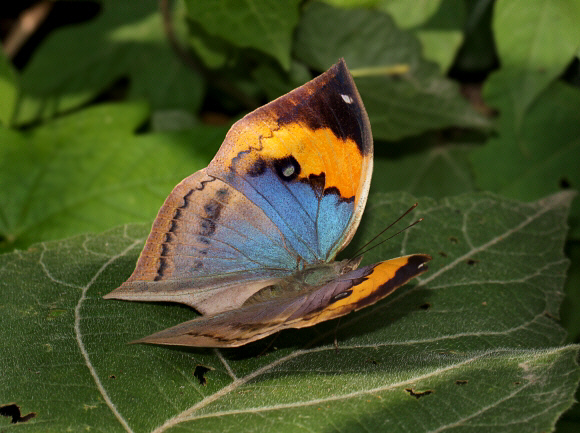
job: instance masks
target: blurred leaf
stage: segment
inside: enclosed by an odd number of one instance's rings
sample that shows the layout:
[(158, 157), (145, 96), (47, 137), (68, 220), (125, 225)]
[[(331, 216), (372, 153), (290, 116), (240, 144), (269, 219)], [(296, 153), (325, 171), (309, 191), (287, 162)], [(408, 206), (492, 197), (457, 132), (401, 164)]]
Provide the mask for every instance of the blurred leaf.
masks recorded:
[(265, 63), (259, 65), (251, 72), (254, 79), (266, 93), (269, 100), (273, 100), (287, 93), (305, 83), (313, 78), (307, 67), (301, 63), (293, 61), (290, 66), (290, 70), (286, 73), (276, 66)]
[(188, 40), (190, 45), (206, 66), (211, 69), (217, 69), (225, 66), (227, 62), (234, 56), (232, 47), (227, 41), (207, 33), (201, 24), (190, 19), (188, 22)]
[(424, 134), (418, 137), (407, 139), (397, 143), (375, 143), (374, 169), (371, 192), (404, 191), (420, 196), (426, 196), (434, 198), (441, 198), (466, 192), (474, 192), (476, 188), (469, 159), (470, 152), (476, 147), (474, 143), (466, 143), (456, 144), (439, 140), (433, 136)]
[(465, 39), (458, 53), (454, 62), (454, 68), (461, 73), (476, 73), (480, 74), (481, 79), (488, 74), (490, 70), (497, 68), (497, 56), (495, 46), (494, 37), (491, 28), (494, 0), (477, 0), (464, 2), (467, 16), (465, 26)]
[[(504, 195), (522, 200), (532, 200), (561, 189), (580, 187), (580, 172), (577, 167), (580, 160), (580, 90), (560, 82), (555, 82), (537, 98), (524, 118), (520, 131), (514, 131), (511, 127), (514, 123), (515, 112), (509, 109), (512, 95), (508, 93), (493, 95), (497, 105), (506, 108), (502, 111), (499, 124), (499, 135), (489, 140), (486, 145), (474, 151), (471, 157), (478, 186), (482, 189), (498, 192)], [(577, 239), (580, 235), (580, 201), (574, 200), (571, 213), (572, 236)], [(498, 73), (490, 80), (499, 80), (502, 74)]]
[[(203, 82), (201, 78), (185, 66), (171, 49), (163, 30), (161, 18), (156, 0), (125, 2), (113, 0), (100, 0), (102, 7), (101, 14), (92, 22), (63, 28), (53, 32), (41, 45), (24, 71), (22, 77), (23, 96), (16, 119), (16, 123), (25, 123), (55, 115), (87, 103), (122, 78), (129, 78), (129, 97), (133, 99), (145, 99), (156, 109), (184, 109), (194, 113), (200, 107), (203, 94)], [(185, 33), (179, 15), (172, 18), (177, 25), (178, 34)]]
[(173, 131), (179, 131), (193, 128), (200, 124), (199, 120), (190, 113), (184, 110), (158, 110), (152, 113), (151, 124), (151, 130), (156, 132)]
[(463, 40), (463, 29), (466, 17), (466, 9), (464, 0), (442, 0), (440, 7), (432, 17), (426, 22), (417, 27), (412, 29), (413, 32), (421, 42), (423, 49), (423, 57), (438, 64), (442, 71), (447, 71), (452, 65)]
[[(438, 202), (423, 199), (419, 213), (426, 222), (367, 255), (373, 261), (399, 254), (420, 251), (434, 253), (429, 272), (379, 304), (343, 318), (338, 329), (339, 352), (332, 343), (337, 327), (335, 321), (307, 329), (282, 332), (270, 352), (258, 357), (271, 342), (265, 341), (232, 350), (175, 349), (125, 344), (131, 340), (192, 317), (191, 309), (177, 306), (104, 301), (101, 296), (129, 277), (149, 227), (128, 225), (101, 235), (87, 235), (63, 241), (37, 244), (28, 251), (0, 255), (0, 291), (4, 301), (0, 306), (0, 369), (4, 377), (0, 402), (16, 402), (24, 413), (37, 412), (37, 416), (21, 426), (30, 432), (79, 430), (151, 432), (176, 431), (302, 431), (328, 431), (338, 425), (346, 431), (383, 431), (394, 432), (443, 430), (455, 426), (469, 430), (485, 424), (503, 432), (549, 432), (560, 414), (571, 405), (580, 374), (576, 361), (578, 346), (557, 347), (563, 341), (563, 331), (551, 317), (557, 315), (567, 262), (562, 253), (569, 193), (530, 204), (514, 202), (483, 194), (451, 198)], [(375, 231), (415, 199), (405, 194), (381, 194), (371, 198), (359, 238)], [(205, 387), (195, 375), (196, 366), (204, 366)], [(0, 427), (8, 427), (9, 419), (0, 417)]]
[(371, 7), (377, 6), (383, 0), (322, 0), (323, 2), (336, 7), (345, 8)]
[[(503, 110), (508, 103), (514, 114), (512, 118), (514, 124), (513, 129), (518, 131), (523, 127), (524, 115), (533, 103), (555, 78), (559, 76), (570, 62), (580, 46), (580, 3), (576, 0), (498, 0), (494, 7), (493, 29), (502, 67), (497, 78), (489, 81), (486, 90), (486, 99), (489, 104)], [(505, 93), (510, 98), (502, 98)], [(496, 95), (502, 100), (497, 100)]]
[(431, 60), (439, 65), (442, 71), (446, 71), (451, 65), (458, 49), (463, 39), (463, 29), (465, 18), (466, 8), (464, 0), (422, 0), (411, 2), (404, 0), (322, 0), (326, 3), (336, 7), (349, 8), (365, 7), (382, 11), (390, 15), (399, 27), (409, 31), (419, 39), (423, 48), (422, 52), (425, 59)]
[(91, 231), (100, 231), (125, 222), (152, 221), (163, 201), (175, 184), (188, 175), (207, 165), (225, 134), (225, 128), (200, 127), (183, 133), (135, 135), (134, 130), (145, 121), (149, 113), (144, 105), (101, 105), (54, 121), (22, 133), (0, 128), (0, 191), (5, 191), (0, 197), (0, 234), (3, 239), (0, 249), (24, 248), (35, 242)]
[(18, 93), (18, 80), (17, 75), (10, 61), (0, 48), (0, 123), (6, 125), (10, 125), (14, 111)]
[[(428, 130), (453, 126), (476, 128), (489, 128), (489, 122), (471, 108), (467, 101), (463, 99), (454, 83), (441, 76), (437, 66), (422, 59), (420, 44), (410, 33), (397, 30), (389, 16), (374, 11), (358, 10), (339, 10), (321, 3), (313, 3), (305, 10), (297, 31), (296, 53), (299, 58), (312, 67), (320, 71), (327, 69), (340, 57), (344, 57), (355, 78), (373, 127), (373, 134), (376, 139), (393, 140), (416, 135)], [(408, 73), (385, 74), (384, 68), (398, 65), (408, 68)]]
[(411, 3), (406, 0), (381, 0), (378, 4), (379, 8), (384, 11), (389, 13), (394, 19), (400, 27), (406, 29), (416, 27), (428, 21), (437, 11), (442, 4), (442, 0), (416, 0)]
[(284, 69), (288, 69), (290, 65), (290, 59), (292, 35), (299, 18), (299, 0), (280, 1), (272, 0), (217, 0), (209, 1), (185, 0), (190, 18), (196, 21), (210, 34), (221, 38), (239, 47), (248, 48), (253, 48), (268, 54), (278, 60)]

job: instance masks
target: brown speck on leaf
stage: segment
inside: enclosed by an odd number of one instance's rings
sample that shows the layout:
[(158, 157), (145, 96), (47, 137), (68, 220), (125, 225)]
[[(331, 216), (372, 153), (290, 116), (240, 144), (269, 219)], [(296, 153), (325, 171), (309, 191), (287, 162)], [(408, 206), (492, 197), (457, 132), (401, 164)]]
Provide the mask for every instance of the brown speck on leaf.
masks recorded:
[(31, 412), (23, 416), (22, 416), (19, 405), (13, 403), (1, 406), (0, 407), (0, 416), (11, 417), (11, 423), (13, 424), (26, 422), (33, 418), (37, 415), (35, 412)]
[(409, 395), (418, 399), (420, 398), (428, 395), (434, 393), (434, 391), (433, 390), (417, 391), (411, 388), (406, 388), (405, 391), (409, 393)]
[(215, 369), (211, 367), (198, 364), (195, 368), (193, 375), (197, 378), (201, 386), (206, 386), (207, 382), (207, 378), (205, 376), (206, 373)]

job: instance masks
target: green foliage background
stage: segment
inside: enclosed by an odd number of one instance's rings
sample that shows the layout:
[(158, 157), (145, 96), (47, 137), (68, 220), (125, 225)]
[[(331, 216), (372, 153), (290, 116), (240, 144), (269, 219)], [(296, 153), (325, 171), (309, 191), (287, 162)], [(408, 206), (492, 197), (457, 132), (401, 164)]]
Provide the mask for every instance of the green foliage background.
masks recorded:
[[(157, 0), (99, 0), (100, 11), (90, 20), (52, 30), (20, 70), (0, 52), (0, 254), (0, 406), (16, 402), (24, 413), (37, 412), (35, 419), (13, 425), (15, 430), (191, 431), (311, 430), (434, 431), (452, 430), (549, 431), (571, 403), (580, 375), (576, 359), (580, 342), (580, 201), (571, 193), (580, 183), (580, 2), (574, 0), (437, 0), (410, 2), (402, 0), (253, 0), (177, 1), (172, 3), (171, 20), (175, 37), (188, 53), (185, 59), (170, 46)], [(106, 302), (99, 298), (130, 275), (147, 230), (162, 202), (177, 182), (210, 162), (231, 123), (250, 110), (299, 86), (334, 64), (344, 56), (370, 116), (375, 142), (375, 169), (366, 214), (352, 247), (370, 238), (418, 197), (425, 222), (365, 257), (369, 263), (402, 253), (423, 252), (435, 256), (429, 275), (398, 292), (392, 301), (344, 319), (337, 330), (341, 352), (335, 354), (332, 341), (336, 323), (284, 334), (266, 356), (258, 357), (268, 343), (234, 351), (177, 350), (125, 345), (128, 341), (193, 317), (193, 311), (177, 306)], [(579, 431), (580, 413), (577, 404), (558, 421), (557, 431)], [(208, 366), (206, 387), (192, 375), (198, 365)], [(61, 397), (72, 389), (81, 390), (73, 400)], [(10, 418), (0, 417), (0, 429), (10, 425)]]

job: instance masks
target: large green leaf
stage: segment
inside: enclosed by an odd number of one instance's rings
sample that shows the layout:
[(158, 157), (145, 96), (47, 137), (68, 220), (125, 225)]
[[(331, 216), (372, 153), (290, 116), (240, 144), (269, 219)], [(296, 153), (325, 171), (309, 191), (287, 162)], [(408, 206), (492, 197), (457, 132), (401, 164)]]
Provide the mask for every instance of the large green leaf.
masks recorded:
[(430, 133), (392, 143), (375, 142), (374, 171), (371, 191), (377, 192), (398, 191), (405, 191), (418, 196), (424, 195), (435, 198), (441, 198), (466, 192), (473, 192), (477, 190), (469, 159), (471, 152), (479, 147), (474, 138), (462, 140), (452, 140), (443, 138), (437, 133)]
[(17, 75), (10, 61), (1, 49), (0, 51), (0, 124), (8, 125), (11, 123), (17, 98), (18, 90), (18, 84)]
[[(199, 108), (203, 94), (203, 81), (199, 76), (185, 66), (171, 49), (163, 30), (162, 21), (156, 0), (125, 1), (109, 0), (100, 0), (102, 12), (91, 22), (72, 26), (53, 32), (34, 54), (30, 63), (23, 72), (22, 79), (23, 94), (15, 122), (24, 123), (51, 116), (76, 107), (89, 101), (121, 78), (129, 78), (129, 97), (135, 99), (145, 99), (156, 109), (184, 109), (193, 112)], [(184, 33), (179, 17), (173, 17), (179, 34)]]
[[(290, 57), (293, 32), (299, 18), (299, 0), (282, 1), (270, 0), (218, 0), (208, 1), (186, 0), (189, 16), (203, 27), (210, 35), (221, 38), (239, 47), (252, 48), (262, 51), (277, 59), (286, 70), (290, 67)], [(194, 45), (199, 48), (199, 44)]]
[[(495, 100), (504, 108), (499, 123), (499, 134), (488, 141), (487, 145), (474, 151), (471, 156), (478, 186), (483, 189), (502, 193), (507, 196), (523, 200), (533, 200), (563, 188), (578, 188), (580, 184), (580, 173), (578, 166), (580, 159), (580, 89), (556, 81), (537, 98), (523, 119), (522, 128), (516, 132), (512, 127), (516, 113), (508, 108), (510, 98), (510, 94), (496, 95)], [(577, 239), (580, 235), (580, 201), (576, 200), (572, 208), (572, 235)]]
[[(130, 275), (148, 230), (145, 226), (125, 226), (101, 235), (86, 235), (63, 241), (38, 244), (27, 251), (0, 255), (0, 368), (1, 372), (0, 404), (16, 403), (24, 415), (35, 411), (36, 417), (17, 426), (29, 432), (94, 431), (160, 432), (165, 431), (326, 431), (334, 429), (353, 431), (440, 431), (451, 429), (512, 432), (550, 431), (559, 415), (571, 405), (580, 373), (576, 362), (577, 346), (560, 347), (565, 334), (556, 322), (567, 263), (562, 253), (570, 194), (563, 193), (532, 204), (509, 201), (488, 194), (459, 196), (436, 202), (424, 198), (417, 213), (426, 220), (396, 239), (368, 253), (367, 263), (402, 253), (421, 252), (434, 254), (429, 272), (378, 304), (334, 322), (302, 330), (285, 331), (274, 341), (258, 342), (244, 348), (227, 350), (179, 349), (125, 344), (131, 340), (195, 316), (190, 309), (174, 305), (103, 301), (102, 296)], [(415, 199), (410, 196), (380, 194), (371, 198), (357, 241), (358, 245), (395, 217)], [(0, 428), (7, 428), (10, 419), (0, 417)], [(331, 344), (336, 331), (339, 351)]]
[(163, 201), (176, 183), (207, 164), (225, 135), (225, 128), (198, 127), (184, 132), (135, 135), (135, 129), (147, 119), (149, 112), (145, 105), (102, 105), (67, 116), (22, 133), (0, 128), (0, 231), (0, 251), (16, 247), (21, 248), (42, 240), (56, 239), (90, 231), (101, 231), (123, 223), (152, 221)]
[(411, 31), (421, 41), (423, 57), (436, 63), (445, 71), (450, 67), (463, 40), (463, 28), (465, 20), (466, 6), (464, 0), (423, 0), (421, 5), (403, 0), (382, 0), (378, 4), (379, 9), (388, 12), (400, 27)]
[[(488, 122), (473, 110), (460, 94), (457, 86), (451, 81), (441, 76), (438, 66), (422, 59), (419, 41), (410, 33), (397, 29), (390, 17), (380, 12), (356, 9), (343, 11), (321, 3), (312, 3), (304, 12), (297, 31), (296, 55), (313, 68), (322, 71), (337, 61), (339, 57), (344, 57), (354, 76), (372, 124), (374, 136), (379, 139), (392, 140), (414, 135), (429, 130), (453, 126), (484, 128), (489, 126)], [(405, 72), (392, 74), (385, 73), (385, 68), (399, 65), (409, 69)]]
[(463, 34), (462, 30), (464, 25), (466, 12), (466, 3), (462, 0), (418, 0), (411, 2), (403, 0), (322, 0), (326, 3), (338, 7), (349, 8), (366, 7), (387, 12), (401, 28), (411, 31), (420, 40), (424, 58), (437, 63), (444, 72), (450, 67), (463, 40)]
[[(513, 119), (515, 131), (522, 128), (523, 117), (534, 101), (565, 68), (571, 61), (580, 46), (580, 2), (575, 0), (498, 0), (494, 7), (493, 30), (502, 67), (499, 73), (501, 78), (487, 82), (487, 103), (497, 107), (503, 112), (507, 104), (514, 114)], [(502, 101), (497, 101), (492, 95), (498, 96)]]

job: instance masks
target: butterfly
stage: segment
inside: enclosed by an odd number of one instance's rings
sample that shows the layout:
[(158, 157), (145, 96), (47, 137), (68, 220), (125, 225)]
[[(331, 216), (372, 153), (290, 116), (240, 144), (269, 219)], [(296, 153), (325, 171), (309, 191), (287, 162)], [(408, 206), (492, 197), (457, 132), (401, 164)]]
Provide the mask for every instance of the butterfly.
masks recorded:
[(202, 316), (136, 341), (140, 343), (206, 347), (237, 347), (257, 340), (287, 328), (301, 328), (339, 317), (373, 304), (427, 269), (430, 255), (416, 254), (397, 258), (358, 268), (362, 257), (334, 262), (335, 257), (352, 239), (360, 222), (367, 200), (373, 165), (373, 143), (369, 119), (357, 89), (343, 59), (324, 73), (283, 96), (251, 112), (233, 125), (216, 155), (207, 167), (187, 177), (174, 188), (159, 211), (133, 274), (118, 288), (106, 295), (105, 299), (176, 302), (195, 308)]

